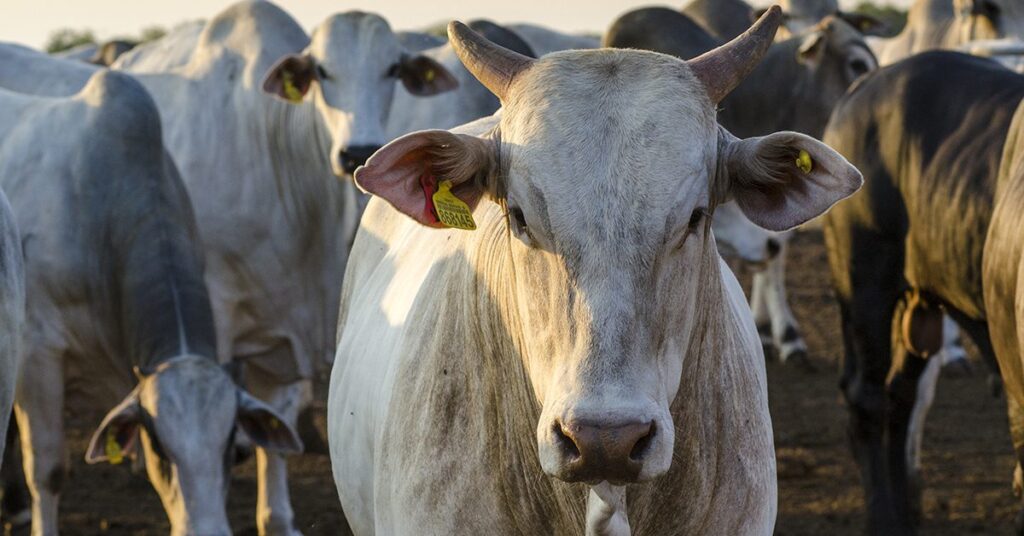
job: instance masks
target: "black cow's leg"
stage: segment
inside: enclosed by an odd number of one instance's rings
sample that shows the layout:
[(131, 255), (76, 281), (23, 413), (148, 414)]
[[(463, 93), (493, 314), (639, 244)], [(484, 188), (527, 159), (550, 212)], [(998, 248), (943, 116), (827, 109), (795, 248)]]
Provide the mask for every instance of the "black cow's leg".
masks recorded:
[(18, 527), (27, 524), (31, 519), (31, 500), (25, 480), (22, 463), (18, 430), (16, 419), (12, 416), (9, 422), (3, 459), (0, 468), (0, 483), (3, 495), (0, 501), (0, 520), (14, 527)]
[[(926, 407), (917, 408), (922, 389), (930, 388), (919, 381), (930, 363), (929, 359), (912, 354), (901, 339), (901, 322), (907, 303), (901, 299), (893, 315), (893, 357), (891, 371), (887, 384), (888, 406), (888, 423), (887, 460), (893, 504), (893, 511), (896, 523), (910, 527), (916, 526), (919, 518), (921, 484), (915, 460), (911, 459), (916, 453), (913, 444), (914, 436), (919, 430), (910, 431), (912, 420), (915, 428), (923, 427), (924, 414), (915, 414), (915, 409), (925, 413)], [(936, 307), (932, 313), (940, 326), (942, 314)], [(933, 348), (941, 348), (941, 330)], [(931, 372), (937, 373), (938, 369)]]

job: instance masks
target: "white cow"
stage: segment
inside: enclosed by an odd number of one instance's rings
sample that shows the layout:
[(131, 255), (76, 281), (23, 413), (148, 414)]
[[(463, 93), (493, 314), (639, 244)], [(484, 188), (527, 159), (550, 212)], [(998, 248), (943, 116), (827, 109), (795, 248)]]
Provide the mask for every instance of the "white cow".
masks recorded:
[(1024, 3), (1019, 0), (916, 0), (909, 9), (907, 24), (900, 34), (892, 38), (871, 40), (871, 44), (881, 65), (888, 65), (914, 54), (933, 49), (955, 49), (973, 41), (979, 41), (1010, 38), (1018, 40), (1024, 39)]
[[(192, 198), (208, 262), (206, 276), (213, 304), (221, 359), (247, 362), (247, 386), (293, 423), (310, 395), (310, 378), (332, 358), (340, 283), (359, 212), (352, 182), (329, 177), (349, 174), (386, 140), (384, 127), (397, 79), (417, 95), (430, 95), (454, 88), (456, 82), (442, 66), (423, 56), (406, 53), (385, 21), (377, 15), (352, 12), (330, 16), (308, 36), (292, 17), (270, 2), (246, 1), (234, 5), (208, 21), (196, 40), (189, 39), (185, 29), (174, 38), (189, 51), (146, 47), (121, 63), (151, 91), (164, 118), (165, 140)], [(283, 457), (258, 449), (258, 528), (261, 534), (296, 534)]]
[[(493, 45), (456, 22), (449, 27), (449, 36), (465, 66), (504, 103), (502, 113), (452, 131), (421, 131), (401, 137), (377, 152), (356, 175), (357, 183), (375, 196), (364, 215), (343, 287), (338, 346), (327, 406), (333, 472), (346, 516), (356, 534), (568, 534), (629, 534), (771, 534), (776, 514), (775, 464), (763, 358), (753, 321), (739, 285), (718, 254), (706, 214), (730, 196), (758, 225), (782, 231), (813, 217), (860, 187), (861, 175), (840, 156), (810, 137), (790, 132), (738, 141), (715, 122), (716, 105), (754, 67), (771, 41), (781, 17), (774, 8), (746, 36), (690, 62), (651, 52), (607, 49), (553, 53), (535, 61)], [(795, 162), (804, 150), (815, 164), (805, 173)], [(473, 232), (445, 228), (445, 223), (477, 227)]]
[[(64, 98), (44, 97), (0, 90), (0, 182), (15, 206), (26, 262), (28, 298), (24, 349), (28, 359), (18, 380), (17, 409), (27, 481), (32, 494), (32, 534), (56, 535), (58, 502), (66, 468), (63, 413), (67, 407), (80, 413), (109, 410), (95, 433), (85, 455), (88, 462), (119, 462), (142, 451), (149, 476), (170, 518), (173, 534), (230, 534), (225, 507), (236, 427), (262, 448), (285, 452), (302, 450), (298, 437), (274, 410), (239, 388), (216, 361), (216, 337), (211, 308), (203, 277), (203, 256), (189, 198), (162, 141), (159, 113), (145, 89), (128, 75), (97, 69), (77, 94)], [(38, 70), (28, 69), (20, 74), (31, 78), (37, 71), (54, 77), (65, 66), (70, 86), (88, 66), (35, 53)], [(15, 48), (5, 59), (25, 53)], [(24, 56), (16, 63), (31, 68)]]

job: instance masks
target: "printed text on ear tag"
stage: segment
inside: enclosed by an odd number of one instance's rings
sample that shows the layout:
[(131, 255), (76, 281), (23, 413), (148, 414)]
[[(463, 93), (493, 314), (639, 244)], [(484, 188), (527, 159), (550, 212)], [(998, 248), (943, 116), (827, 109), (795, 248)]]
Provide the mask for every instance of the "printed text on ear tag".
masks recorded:
[(283, 88), (287, 99), (294, 103), (299, 103), (303, 100), (303, 96), (294, 83), (292, 73), (285, 71), (282, 75)]
[(476, 230), (476, 225), (469, 207), (461, 200), (449, 191), (452, 185), (450, 179), (442, 182), (438, 185), (438, 190), (433, 194), (432, 198), (435, 210), (441, 223), (448, 227), (466, 230)]
[(796, 160), (796, 164), (798, 168), (805, 173), (810, 173), (813, 167), (813, 163), (809, 154), (806, 150), (801, 149), (798, 156)]
[(120, 464), (123, 460), (123, 453), (119, 444), (116, 439), (116, 435), (113, 429), (108, 429), (106, 434), (105, 449), (105, 453), (108, 460), (111, 464)]

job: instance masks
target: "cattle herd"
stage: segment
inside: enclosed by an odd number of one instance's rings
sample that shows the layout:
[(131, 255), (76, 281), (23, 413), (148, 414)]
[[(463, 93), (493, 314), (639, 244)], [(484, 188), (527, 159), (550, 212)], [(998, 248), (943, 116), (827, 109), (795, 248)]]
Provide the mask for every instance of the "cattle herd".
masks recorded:
[[(966, 366), (959, 330), (973, 340), (994, 388), (1004, 392), (1018, 468), (1005, 480), (1024, 490), (1024, 74), (1024, 3), (1020, 0), (915, 0), (906, 27), (893, 38), (871, 17), (839, 10), (836, 0), (793, 0), (762, 10), (738, 0), (695, 0), (684, 8), (650, 7), (626, 12), (597, 37), (569, 35), (531, 24), (449, 23), (446, 34), (395, 30), (378, 14), (353, 11), (330, 16), (309, 33), (273, 2), (242, 0), (204, 22), (183, 24), (161, 39), (133, 48), (121, 41), (59, 57), (0, 42), (0, 419), (4, 521), (39, 536), (58, 534), (60, 497), (67, 470), (67, 412), (99, 412), (84, 458), (88, 463), (125, 463), (149, 476), (175, 535), (231, 535), (226, 506), (233, 465), (254, 451), (258, 476), (256, 527), (260, 535), (300, 535), (289, 492), (286, 456), (305, 449), (298, 423), (315, 398), (314, 379), (329, 372), (326, 427), (336, 493), (353, 534), (770, 534), (777, 518), (777, 475), (764, 355), (795, 366), (812, 366), (783, 283), (791, 230), (809, 222), (822, 228), (842, 323), (840, 391), (848, 411), (848, 437), (864, 490), (865, 524), (870, 534), (916, 535), (920, 521), (922, 433), (940, 369)], [(724, 257), (757, 266), (748, 301)]]

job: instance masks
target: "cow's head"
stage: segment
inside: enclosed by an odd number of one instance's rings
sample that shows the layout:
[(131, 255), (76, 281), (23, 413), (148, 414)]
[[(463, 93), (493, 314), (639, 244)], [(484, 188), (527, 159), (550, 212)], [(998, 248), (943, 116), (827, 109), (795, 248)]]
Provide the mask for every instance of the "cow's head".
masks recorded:
[(959, 30), (958, 38), (961, 45), (973, 41), (1001, 39), (1006, 38), (1024, 39), (1024, 4), (1017, 0), (954, 0), (956, 23)]
[(349, 175), (386, 141), (384, 128), (391, 105), (396, 78), (415, 96), (428, 96), (454, 89), (458, 81), (443, 66), (426, 56), (409, 54), (402, 48), (387, 22), (379, 16), (358, 12), (333, 15), (315, 29), (309, 46), (301, 53), (284, 56), (268, 71), (263, 84), (264, 91), (292, 103), (301, 103), (308, 99), (314, 103), (331, 137), (330, 160), (334, 173), (339, 176)]
[(657, 53), (616, 49), (557, 52), (534, 61), (490, 43), (458, 22), (449, 26), (450, 40), (465, 65), (504, 105), (496, 130), (481, 137), (445, 131), (425, 131), (405, 135), (382, 148), (354, 175), (358, 184), (424, 225), (440, 227), (429, 200), (438, 179), (455, 183), (451, 191), (469, 205), (497, 202), (508, 214), (499, 232), (485, 234), (501, 240), (499, 259), (508, 270), (511, 290), (506, 306), (533, 390), (542, 407), (536, 430), (541, 466), (548, 474), (567, 481), (623, 483), (650, 479), (666, 472), (671, 463), (677, 424), (685, 436), (685, 423), (674, 423), (669, 410), (679, 390), (684, 360), (704, 336), (697, 324), (725, 300), (721, 260), (708, 221), (716, 205), (732, 197), (747, 217), (762, 227), (782, 231), (812, 218), (860, 187), (861, 175), (839, 155), (811, 137), (789, 132), (740, 141), (716, 124), (716, 105), (753, 69), (771, 42), (781, 16), (775, 7), (747, 33), (720, 48), (688, 62)]
[(230, 534), (225, 506), (234, 452), (236, 430), (241, 430), (256, 445), (276, 452), (298, 452), (303, 448), (296, 432), (272, 409), (237, 386), (227, 372), (211, 360), (196, 356), (183, 356), (163, 363), (151, 371), (137, 371), (139, 384), (120, 404), (108, 413), (91, 439), (86, 456), (87, 463), (109, 462), (117, 463), (142, 451), (150, 480), (160, 497), (172, 525), (172, 534)]
[[(793, 124), (796, 129), (820, 137), (835, 105), (855, 80), (878, 67), (878, 63), (861, 33), (836, 16), (829, 16), (807, 32), (786, 42), (782, 47), (790, 47), (800, 68), (809, 71), (809, 81), (802, 95), (802, 103), (794, 112)], [(775, 80), (785, 86), (786, 80)]]

